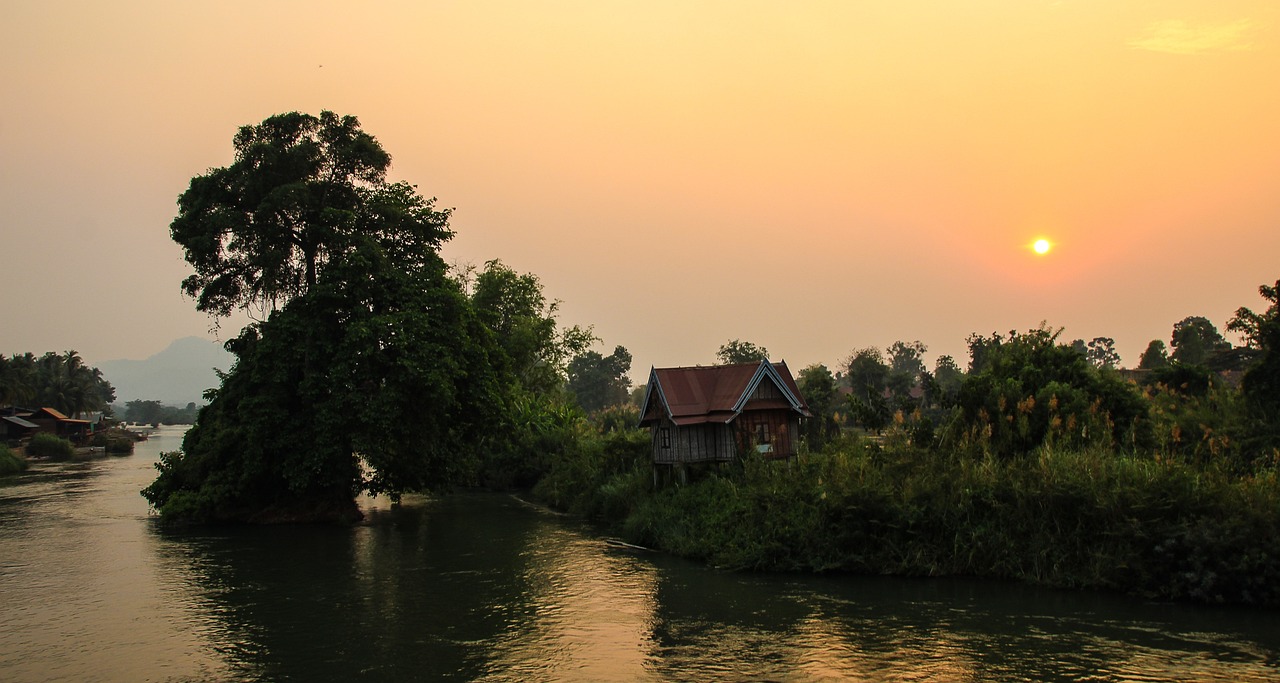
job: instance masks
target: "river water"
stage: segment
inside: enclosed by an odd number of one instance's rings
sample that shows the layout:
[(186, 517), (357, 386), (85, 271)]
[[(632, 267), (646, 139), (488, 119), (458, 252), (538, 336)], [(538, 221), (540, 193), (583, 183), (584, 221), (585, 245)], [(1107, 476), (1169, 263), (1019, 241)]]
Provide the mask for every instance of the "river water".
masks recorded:
[(1149, 603), (1115, 595), (1047, 590), (1005, 583), (962, 580), (732, 574), (653, 553), (613, 548), (588, 526), (503, 494), (462, 494), (439, 499), (407, 499), (400, 507), (366, 499), (367, 520), (352, 527), (303, 526), (170, 532), (158, 528), (138, 490), (151, 481), (158, 453), (178, 447), (182, 429), (166, 427), (129, 457), (60, 464), (38, 463), (25, 475), (0, 479), (0, 681), (693, 681), (1280, 681), (1280, 614), (1258, 610)]

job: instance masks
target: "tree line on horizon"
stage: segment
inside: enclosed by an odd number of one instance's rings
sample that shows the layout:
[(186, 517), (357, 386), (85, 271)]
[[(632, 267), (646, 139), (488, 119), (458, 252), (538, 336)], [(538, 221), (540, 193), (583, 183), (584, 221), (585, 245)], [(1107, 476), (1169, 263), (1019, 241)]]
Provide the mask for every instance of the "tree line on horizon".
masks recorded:
[[(386, 179), (391, 156), (352, 117), (323, 112), (318, 116), (290, 112), (241, 128), (233, 138), (234, 162), (191, 179), (169, 231), (194, 271), (181, 285), (199, 310), (220, 317), (240, 308), (257, 311), (256, 320), (225, 345), (237, 358), (177, 452), (164, 454), (157, 479), (143, 494), (167, 519), (260, 521), (352, 517), (358, 492), (400, 494), (464, 484), (529, 487), (546, 475), (587, 413), (607, 429), (635, 426), (636, 391), (630, 391), (630, 353), (620, 345), (607, 357), (591, 348), (598, 340), (590, 328), (559, 325), (557, 301), (547, 299), (536, 275), (516, 272), (501, 262), (451, 268), (439, 257), (440, 246), (451, 237), (450, 214), (409, 184)], [(914, 443), (952, 449), (974, 446), (1009, 457), (1047, 443), (1153, 449), (1170, 440), (1189, 443), (1199, 424), (1222, 424), (1190, 447), (1245, 449), (1268, 443), (1261, 414), (1274, 399), (1275, 289), (1261, 288), (1271, 307), (1258, 315), (1243, 307), (1227, 326), (1245, 337), (1246, 346), (1233, 349), (1207, 320), (1191, 316), (1174, 326), (1170, 353), (1153, 341), (1139, 364), (1153, 380), (1140, 388), (1120, 375), (1112, 339), (1064, 342), (1052, 328), (969, 337), (968, 369), (946, 355), (926, 372), (919, 341), (855, 350), (835, 374), (819, 363), (802, 369), (796, 378), (815, 415), (806, 428), (810, 450), (817, 452), (849, 426), (906, 433)], [(733, 339), (716, 354), (721, 363), (769, 357), (764, 347)], [(1215, 373), (1226, 368), (1244, 369), (1243, 393), (1234, 398)]]
[[(352, 116), (275, 115), (234, 135), (235, 161), (192, 179), (169, 230), (195, 272), (182, 283), (198, 309), (217, 316), (248, 307), (257, 319), (226, 344), (236, 358), (178, 450), (161, 455), (156, 480), (142, 492), (166, 522), (276, 522), (356, 519), (356, 495), (444, 491), (455, 485), (524, 490), (543, 503), (600, 521), (631, 542), (731, 568), (1013, 578), (1060, 586), (1109, 588), (1158, 597), (1280, 605), (1280, 479), (1280, 312), (1276, 286), (1261, 286), (1266, 310), (1240, 309), (1227, 326), (1247, 340), (1242, 350), (1224, 346), (1215, 330), (1191, 317), (1175, 327), (1171, 353), (1149, 348), (1142, 373), (1121, 372), (1109, 339), (1067, 342), (1047, 324), (1024, 332), (969, 336), (969, 367), (945, 358), (925, 373), (920, 341), (854, 351), (836, 374), (821, 364), (807, 366), (796, 377), (813, 413), (798, 458), (777, 464), (750, 449), (734, 462), (694, 464), (681, 485), (655, 486), (649, 433), (636, 428), (639, 386), (628, 401), (630, 353), (622, 346), (604, 356), (590, 327), (562, 326), (536, 275), (516, 272), (499, 261), (450, 269), (439, 256), (451, 214), (407, 184), (385, 179), (390, 157)], [(762, 347), (735, 338), (717, 352), (718, 362), (757, 362), (770, 354)], [(1226, 366), (1241, 367), (1239, 387), (1220, 378)]]
[(50, 351), (38, 356), (30, 352), (0, 357), (0, 407), (15, 406), (52, 408), (70, 417), (106, 410), (115, 399), (115, 390), (96, 367), (87, 366), (76, 351), (70, 350), (62, 353)]

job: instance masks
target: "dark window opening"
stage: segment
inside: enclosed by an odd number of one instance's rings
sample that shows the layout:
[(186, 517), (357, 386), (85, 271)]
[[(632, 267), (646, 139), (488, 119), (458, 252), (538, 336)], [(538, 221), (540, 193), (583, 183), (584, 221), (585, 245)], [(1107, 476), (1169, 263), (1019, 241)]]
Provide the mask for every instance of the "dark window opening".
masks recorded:
[(757, 443), (762, 444), (768, 443), (770, 441), (769, 428), (769, 424), (764, 422), (760, 422), (754, 424), (754, 433)]

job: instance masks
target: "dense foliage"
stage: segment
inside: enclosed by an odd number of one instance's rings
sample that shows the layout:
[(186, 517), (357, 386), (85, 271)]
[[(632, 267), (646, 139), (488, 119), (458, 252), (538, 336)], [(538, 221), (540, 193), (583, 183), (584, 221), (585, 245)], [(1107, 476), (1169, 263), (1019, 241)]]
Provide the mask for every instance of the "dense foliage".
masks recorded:
[[(750, 454), (732, 465), (690, 465), (686, 484), (653, 486), (646, 433), (604, 433), (581, 426), (563, 428), (534, 492), (550, 504), (600, 519), (629, 541), (729, 568), (912, 575), (963, 575), (1016, 579), (1064, 587), (1108, 588), (1156, 598), (1280, 605), (1280, 449), (1274, 439), (1276, 394), (1269, 373), (1278, 351), (1276, 286), (1261, 289), (1271, 306), (1263, 314), (1241, 309), (1231, 325), (1243, 327), (1255, 360), (1248, 368), (1242, 392), (1206, 366), (1171, 360), (1129, 381), (1112, 368), (1105, 343), (1058, 344), (1058, 333), (1043, 327), (1023, 333), (970, 337), (977, 354), (967, 375), (941, 362), (937, 374), (959, 385), (944, 392), (933, 373), (920, 372), (925, 394), (895, 411), (879, 434), (823, 426), (843, 423), (831, 387), (841, 380), (819, 365), (802, 370), (797, 384), (812, 392), (807, 448), (796, 461), (768, 461)], [(852, 355), (850, 384), (874, 388), (892, 369), (876, 349), (865, 349)], [(886, 381), (862, 396), (900, 401)]]
[(167, 405), (155, 400), (132, 400), (125, 403), (123, 410), (117, 410), (117, 416), (124, 422), (143, 424), (163, 424), (167, 425), (190, 424), (194, 423), (198, 413), (198, 408), (194, 402), (189, 403), (184, 407), (180, 408), (176, 406)]
[(62, 353), (47, 352), (39, 357), (29, 353), (0, 358), (0, 406), (15, 405), (53, 408), (68, 416), (104, 410), (115, 398), (115, 390), (97, 368), (86, 366), (75, 350)]
[[(1274, 470), (1245, 477), (1233, 477), (1180, 463), (1092, 450), (1041, 449), (1030, 458), (971, 457), (907, 448), (878, 449), (865, 442), (852, 442), (791, 464), (752, 460), (739, 469), (714, 472), (686, 486), (641, 493), (616, 521), (630, 540), (727, 567), (795, 571), (846, 571), (877, 574), (964, 575), (1019, 579), (1060, 586), (1113, 588), (1151, 596), (1280, 605), (1280, 491)], [(609, 499), (608, 486), (595, 495)]]
[(769, 352), (765, 347), (757, 345), (751, 342), (734, 339), (722, 345), (715, 354), (718, 363), (724, 365), (730, 364), (757, 363), (770, 360)]
[(627, 375), (631, 367), (632, 356), (625, 347), (617, 346), (612, 354), (605, 356), (595, 351), (587, 350), (574, 357), (567, 366), (567, 390), (582, 409), (590, 413), (627, 402), (632, 382)]
[(34, 457), (56, 460), (68, 460), (75, 456), (75, 448), (70, 441), (46, 432), (41, 432), (34, 435), (27, 444), (25, 449), (27, 454)]
[(5, 445), (0, 444), (0, 476), (4, 476), (13, 474), (27, 470), (28, 463), (25, 458), (15, 453)]
[(1088, 356), (1057, 342), (1058, 333), (1042, 328), (1021, 334), (1015, 333), (989, 344), (982, 370), (967, 377), (956, 398), (960, 411), (947, 438), (958, 448), (972, 447), (1004, 457), (1026, 454), (1043, 443), (1068, 447), (1100, 446), (1128, 450), (1150, 446), (1152, 437), (1147, 405), (1136, 388), (1109, 369), (1089, 362)]
[(171, 232), (196, 272), (183, 285), (201, 310), (223, 315), (235, 307), (260, 306), (269, 313), (226, 344), (237, 360), (184, 440), (182, 451), (164, 455), (159, 477), (143, 494), (166, 518), (192, 521), (239, 520), (347, 519), (358, 515), (353, 498), (361, 490), (394, 494), (446, 485), (466, 470), (482, 425), (504, 402), (490, 356), (497, 353), (491, 331), (480, 324), (460, 286), (449, 274), (436, 249), (449, 237), (448, 215), (407, 185), (384, 179), (390, 158), (354, 118), (324, 113), (319, 117), (288, 113), (242, 129), (235, 139), (236, 163), (196, 178), (181, 198)]
[[(630, 352), (596, 353), (591, 328), (561, 328), (536, 276), (518, 273), (497, 261), (448, 273), (436, 250), (450, 234), (447, 215), (408, 186), (384, 180), (389, 158), (354, 119), (327, 114), (277, 116), (236, 135), (236, 163), (192, 180), (171, 230), (197, 272), (183, 283), (199, 309), (217, 313), (257, 306), (264, 316), (227, 343), (237, 360), (183, 442), (183, 451), (165, 454), (146, 496), (167, 519), (276, 521), (354, 518), (356, 494), (432, 490), (460, 483), (524, 488), (551, 505), (607, 522), (631, 541), (734, 568), (1016, 578), (1055, 585), (1105, 587), (1160, 597), (1280, 605), (1280, 327), (1277, 286), (1260, 288), (1270, 307), (1260, 314), (1242, 307), (1227, 328), (1245, 336), (1246, 347), (1232, 347), (1207, 319), (1190, 316), (1174, 326), (1169, 355), (1162, 343), (1150, 345), (1138, 373), (1120, 374), (1113, 339), (1061, 343), (1051, 328), (969, 337), (969, 372), (944, 355), (928, 373), (920, 341), (854, 351), (839, 374), (811, 365), (797, 376), (813, 412), (799, 459), (769, 462), (751, 454), (732, 464), (694, 466), (670, 485), (656, 485), (637, 409), (626, 401)], [(716, 353), (721, 363), (768, 358), (764, 347), (734, 339)], [(1226, 370), (1244, 370), (1242, 391), (1226, 380)]]

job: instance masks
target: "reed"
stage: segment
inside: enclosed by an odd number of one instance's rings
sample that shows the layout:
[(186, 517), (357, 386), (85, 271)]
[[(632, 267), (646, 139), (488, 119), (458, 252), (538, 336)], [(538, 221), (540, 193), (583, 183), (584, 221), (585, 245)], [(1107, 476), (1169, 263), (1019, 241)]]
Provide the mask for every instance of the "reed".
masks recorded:
[(651, 489), (640, 469), (605, 480), (586, 497), (610, 501), (590, 508), (597, 517), (611, 521), (629, 541), (728, 568), (771, 571), (844, 572), (928, 576), (959, 575), (1014, 579), (1052, 586), (1113, 589), (1150, 597), (1280, 605), (1280, 484), (1274, 467), (1243, 475), (1179, 460), (1093, 449), (1043, 447), (1019, 459), (993, 454), (979, 457), (907, 446), (880, 448), (868, 442), (848, 441), (790, 463), (748, 459), (736, 467), (714, 469), (685, 485)]

